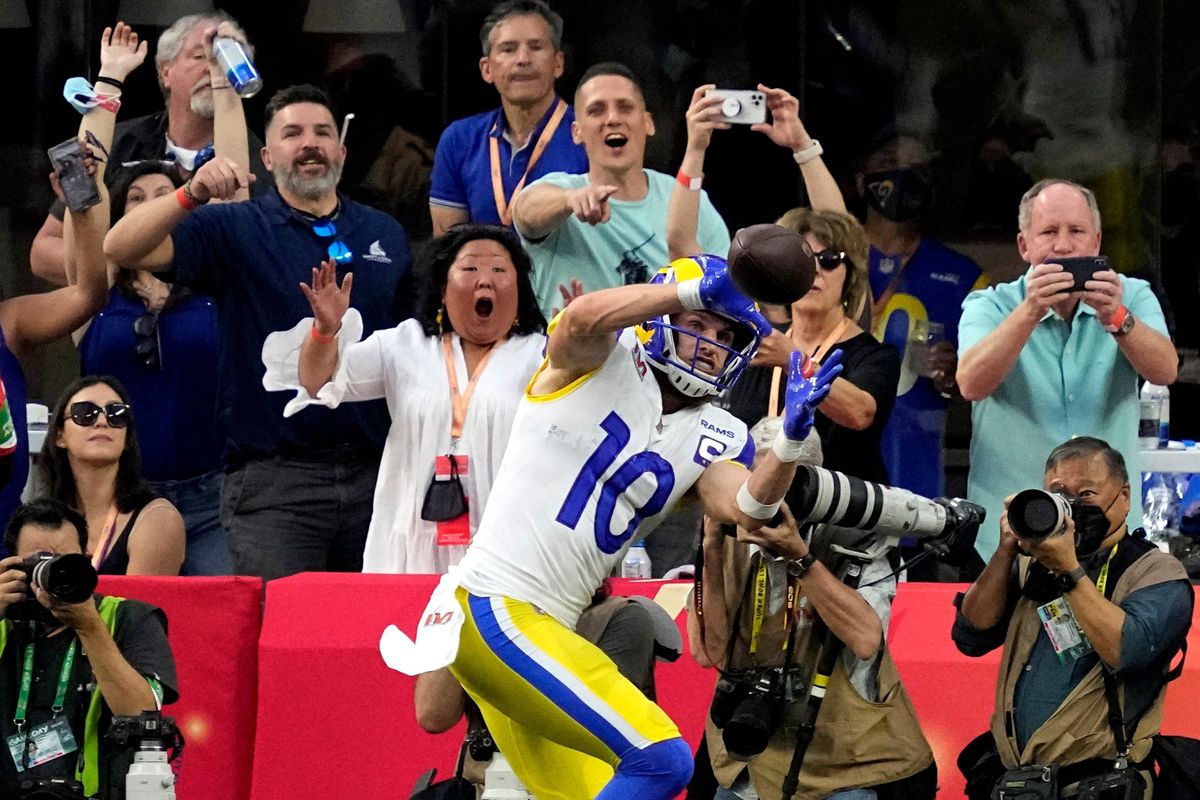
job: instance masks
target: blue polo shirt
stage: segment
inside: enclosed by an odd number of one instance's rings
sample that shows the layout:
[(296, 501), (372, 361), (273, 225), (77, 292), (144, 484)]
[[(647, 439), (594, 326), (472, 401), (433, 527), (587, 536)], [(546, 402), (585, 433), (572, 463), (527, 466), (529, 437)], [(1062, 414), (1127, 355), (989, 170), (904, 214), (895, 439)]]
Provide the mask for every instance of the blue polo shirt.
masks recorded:
[[(1054, 447), (1075, 436), (1100, 437), (1124, 456), (1130, 478), (1132, 503), (1128, 524), (1133, 529), (1141, 523), (1141, 481), (1137, 437), (1139, 414), (1137, 372), (1118, 348), (1114, 337), (1103, 329), (1092, 307), (1080, 301), (1069, 324), (1049, 310), (1027, 340), (1011, 370), (993, 393), (973, 405), (968, 498), (985, 506), (988, 515), (976, 541), (976, 548), (986, 562), (998, 545), (1000, 516), (1005, 497), (1023, 489), (1042, 487), (1045, 460)], [(959, 357), (998, 327), (1023, 301), (1027, 290), (1024, 276), (1014, 281), (971, 293), (965, 300), (959, 326)], [(1138, 321), (1167, 336), (1162, 310), (1147, 281), (1123, 276), (1123, 302)]]
[[(980, 268), (970, 259), (931, 239), (923, 238), (903, 270), (895, 290), (884, 309), (873, 321), (872, 332), (877, 340), (894, 346), (903, 357), (896, 401), (883, 433), (881, 446), (884, 463), (892, 484), (931, 498), (943, 494), (943, 433), (947, 400), (936, 390), (931, 379), (917, 375), (908, 348), (909, 337), (919, 321), (942, 323), (947, 342), (956, 343), (963, 301), (970, 292), (985, 285)], [(877, 300), (892, 285), (901, 260), (883, 253), (873, 246), (869, 250), (869, 275), (873, 298)]]
[[(289, 329), (313, 312), (297, 284), (311, 281), (311, 270), (325, 258), (328, 243), (316, 237), (306, 219), (287, 205), (275, 189), (247, 202), (205, 205), (184, 219), (172, 233), (175, 256), (170, 278), (214, 298), (219, 336), (218, 407), (225, 436), (224, 463), (227, 471), (254, 459), (275, 456), (320, 458), (334, 447), (372, 457), (381, 452), (390, 421), (384, 400), (347, 404), (334, 410), (314, 406), (284, 420), (285, 393), (265, 391), (262, 384), (265, 369), (261, 359), (262, 344), (269, 333)], [(379, 329), (392, 327), (410, 315), (413, 302), (410, 249), (403, 229), (391, 216), (340, 196), (340, 211), (334, 221), (339, 239), (345, 242), (353, 255), (351, 264), (337, 269), (339, 282), (347, 271), (355, 273), (351, 304), (363, 316), (364, 338)]]
[[(484, 224), (502, 224), (496, 205), (491, 177), (489, 139), (497, 140), (504, 197), (511, 201), (512, 193), (524, 174), (535, 146), (557, 106), (557, 98), (523, 147), (514, 151), (512, 144), (502, 135), (505, 123), (502, 108), (454, 121), (444, 130), (436, 150), (429, 199), (431, 204), (466, 210), (472, 222)], [(526, 181), (526, 187), (542, 176), (554, 172), (585, 173), (589, 170), (584, 148), (572, 141), (571, 126), (575, 118), (573, 108), (569, 107)]]

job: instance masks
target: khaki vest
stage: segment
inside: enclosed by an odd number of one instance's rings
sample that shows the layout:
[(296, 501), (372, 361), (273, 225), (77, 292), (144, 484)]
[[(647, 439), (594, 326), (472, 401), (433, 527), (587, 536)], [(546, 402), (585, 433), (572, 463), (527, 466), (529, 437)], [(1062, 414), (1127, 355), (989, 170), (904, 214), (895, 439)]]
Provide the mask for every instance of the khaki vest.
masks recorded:
[[(1018, 752), (1015, 731), (1011, 735), (1006, 731), (1005, 718), (1013, 710), (1015, 687), (1041, 629), (1036, 609), (1039, 604), (1023, 596), (1016, 605), (1004, 645), (991, 730), (1005, 767), (1033, 764), (1070, 764), (1094, 758), (1115, 758), (1116, 746), (1107, 718), (1108, 710), (1100, 662), (1085, 676), (1043, 725), (1034, 732), (1022, 751)], [(1152, 549), (1133, 562), (1120, 577), (1113, 590), (1111, 601), (1118, 604), (1134, 591), (1165, 582), (1188, 579), (1178, 560)], [(1153, 737), (1161, 727), (1166, 692), (1160, 692), (1130, 737), (1130, 759), (1137, 762), (1148, 756)], [(1124, 706), (1124, 686), (1119, 687)]]
[[(817, 800), (844, 788), (877, 786), (914, 775), (931, 765), (934, 758), (886, 645), (878, 657), (878, 702), (867, 702), (849, 681), (842, 658), (838, 659), (818, 716), (814, 737), (808, 748), (799, 777), (798, 799)], [(760, 795), (770, 797), (777, 795), (791, 762), (804, 703), (795, 702), (786, 709), (784, 718), (764, 752), (749, 763), (750, 775)], [(733, 660), (734, 667), (746, 666), (748, 653), (758, 559), (747, 560), (738, 556), (747, 549), (728, 541), (725, 568), (726, 599), (730, 618), (736, 613), (743, 585), (747, 596), (738, 625), (739, 641)], [(731, 785), (747, 764), (728, 758), (720, 732), (709, 718), (706, 722), (706, 737), (714, 774), (723, 787)], [(783, 663), (783, 620), (786, 609), (765, 618), (760, 633), (758, 653), (769, 657), (751, 659), (759, 666)], [(811, 626), (804, 627), (797, 636), (793, 664), (815, 663), (815, 642), (809, 642)]]

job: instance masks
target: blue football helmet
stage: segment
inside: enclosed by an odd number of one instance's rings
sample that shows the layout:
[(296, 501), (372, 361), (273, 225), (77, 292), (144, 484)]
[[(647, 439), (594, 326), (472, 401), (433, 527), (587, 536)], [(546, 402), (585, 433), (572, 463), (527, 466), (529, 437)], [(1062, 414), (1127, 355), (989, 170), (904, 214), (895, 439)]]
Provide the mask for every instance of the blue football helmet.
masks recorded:
[[(672, 386), (685, 395), (692, 397), (718, 396), (733, 386), (753, 357), (762, 340), (759, 330), (751, 321), (722, 312), (708, 311), (733, 323), (734, 338), (730, 347), (674, 325), (669, 314), (648, 320), (635, 329), (652, 366), (665, 374)], [(672, 284), (728, 271), (725, 259), (712, 255), (698, 255), (677, 260), (659, 270), (651, 280), (650, 284)], [(712, 375), (696, 365), (700, 341), (726, 353), (726, 360), (719, 373)], [(688, 336), (698, 340), (692, 359), (684, 360), (678, 355), (677, 336)]]

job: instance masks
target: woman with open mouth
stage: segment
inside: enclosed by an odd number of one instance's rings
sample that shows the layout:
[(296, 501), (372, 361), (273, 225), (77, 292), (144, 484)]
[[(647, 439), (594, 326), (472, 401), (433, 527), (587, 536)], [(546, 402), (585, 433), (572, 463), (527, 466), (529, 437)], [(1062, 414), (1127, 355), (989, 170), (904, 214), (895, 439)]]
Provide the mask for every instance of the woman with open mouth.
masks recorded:
[(342, 402), (386, 398), (393, 419), (382, 458), (363, 561), (364, 572), (443, 573), (463, 556), (479, 519), (506, 446), (520, 397), (542, 361), (546, 326), (530, 282), (530, 261), (513, 232), (501, 227), (461, 224), (430, 244), (423, 256), (426, 281), (413, 318), (361, 341), (362, 323), (357, 311), (349, 308), (352, 272), (338, 285), (332, 261), (313, 271), (313, 285), (301, 285), (315, 313), (291, 330), (270, 335), (264, 344), (265, 386), (271, 390), (295, 390), (297, 395), (284, 410), (287, 417), (312, 404), (335, 408)]

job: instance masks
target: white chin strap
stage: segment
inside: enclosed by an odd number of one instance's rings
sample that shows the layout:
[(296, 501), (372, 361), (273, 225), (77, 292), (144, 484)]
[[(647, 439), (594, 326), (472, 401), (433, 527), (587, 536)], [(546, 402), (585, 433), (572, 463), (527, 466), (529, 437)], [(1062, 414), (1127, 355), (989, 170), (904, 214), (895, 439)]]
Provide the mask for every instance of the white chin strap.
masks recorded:
[(664, 363), (652, 358), (646, 358), (651, 366), (666, 375), (671, 385), (679, 392), (690, 397), (698, 397), (713, 396), (719, 394), (719, 389), (713, 384), (700, 379), (689, 373), (673, 363)]

